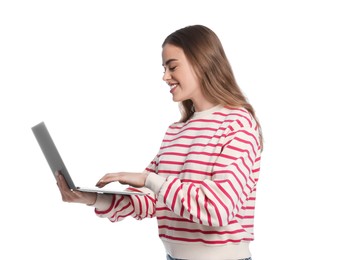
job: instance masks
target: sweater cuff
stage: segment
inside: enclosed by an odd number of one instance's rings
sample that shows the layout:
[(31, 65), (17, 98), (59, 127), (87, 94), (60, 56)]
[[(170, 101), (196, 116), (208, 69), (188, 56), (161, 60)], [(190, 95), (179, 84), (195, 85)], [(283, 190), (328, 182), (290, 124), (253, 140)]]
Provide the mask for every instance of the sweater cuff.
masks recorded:
[(151, 190), (156, 194), (158, 194), (161, 189), (163, 185), (166, 180), (165, 178), (154, 173), (149, 173), (149, 174), (146, 179), (145, 186)]
[(110, 205), (111, 206), (113, 199), (113, 195), (101, 194), (97, 194), (97, 198), (95, 203), (91, 205), (88, 205), (95, 208), (99, 211), (103, 211), (109, 209)]

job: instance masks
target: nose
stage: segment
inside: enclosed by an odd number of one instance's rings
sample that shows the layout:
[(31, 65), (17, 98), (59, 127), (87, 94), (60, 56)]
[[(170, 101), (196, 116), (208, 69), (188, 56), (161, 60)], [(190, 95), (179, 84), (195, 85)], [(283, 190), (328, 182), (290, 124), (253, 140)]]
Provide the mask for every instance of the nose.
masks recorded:
[(165, 81), (166, 82), (171, 79), (171, 76), (169, 70), (165, 70), (162, 78), (164, 82)]

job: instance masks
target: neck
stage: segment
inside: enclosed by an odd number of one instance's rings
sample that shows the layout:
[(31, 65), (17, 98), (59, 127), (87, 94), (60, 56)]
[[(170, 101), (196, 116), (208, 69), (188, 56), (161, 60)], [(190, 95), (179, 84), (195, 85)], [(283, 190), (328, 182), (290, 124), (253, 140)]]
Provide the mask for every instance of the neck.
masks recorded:
[(200, 112), (206, 110), (207, 110), (217, 105), (208, 101), (198, 102), (194, 102), (193, 100), (193, 104), (196, 112)]

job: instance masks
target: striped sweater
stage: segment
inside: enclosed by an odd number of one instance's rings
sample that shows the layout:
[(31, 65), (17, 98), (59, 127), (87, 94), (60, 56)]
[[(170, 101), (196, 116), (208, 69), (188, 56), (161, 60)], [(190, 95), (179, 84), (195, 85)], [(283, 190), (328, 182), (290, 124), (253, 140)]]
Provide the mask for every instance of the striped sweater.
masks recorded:
[(237, 109), (221, 106), (217, 106), (206, 111), (196, 112), (191, 119), (184, 123), (175, 123), (169, 126), (159, 151), (145, 171), (149, 172), (145, 187), (140, 190), (151, 193), (146, 196), (137, 196), (103, 195), (99, 196), (94, 206), (96, 214), (100, 217), (105, 217), (113, 222), (122, 220), (129, 215), (139, 220), (148, 217), (157, 217), (159, 236), (163, 242), (167, 252), (173, 257), (185, 259), (213, 260), (224, 259), (238, 259), (250, 256), (249, 244), (254, 238), (254, 216), (256, 193), (256, 186), (260, 169), (260, 153), (259, 134), (256, 122), (245, 109)]

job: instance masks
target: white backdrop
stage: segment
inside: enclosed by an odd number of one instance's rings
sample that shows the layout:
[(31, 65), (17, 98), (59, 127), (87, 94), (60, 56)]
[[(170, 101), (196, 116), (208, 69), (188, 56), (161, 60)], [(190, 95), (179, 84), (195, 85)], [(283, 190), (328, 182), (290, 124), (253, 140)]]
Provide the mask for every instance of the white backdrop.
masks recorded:
[(186, 25), (203, 24), (214, 30), (223, 43), (239, 84), (255, 108), (263, 127), (265, 142), (258, 192), (255, 226), (255, 239), (251, 247), (254, 260), (289, 259), (344, 259), (345, 223), (345, 125), (345, 70), (346, 66), (345, 9), (340, 1), (142, 1), (138, 0), (128, 1), (14, 1), (0, 1), (0, 178), (1, 184), (0, 259), (165, 259), (165, 253), (157, 234), (156, 219), (135, 220), (129, 219), (114, 224), (105, 219), (97, 218), (90, 207), (62, 202), (53, 177), (35, 140), (30, 127), (44, 120), (49, 128), (77, 185), (92, 185), (108, 171), (142, 171), (155, 155), (167, 126), (180, 118), (177, 104), (172, 102), (168, 87), (162, 82), (161, 43), (169, 33)]

